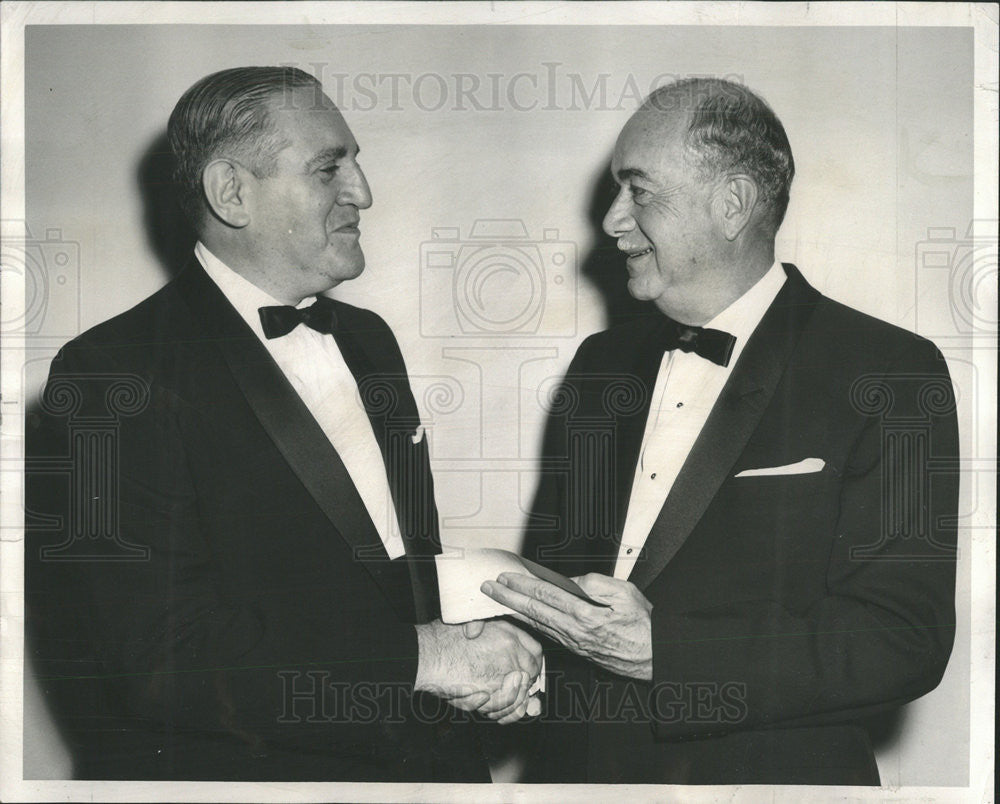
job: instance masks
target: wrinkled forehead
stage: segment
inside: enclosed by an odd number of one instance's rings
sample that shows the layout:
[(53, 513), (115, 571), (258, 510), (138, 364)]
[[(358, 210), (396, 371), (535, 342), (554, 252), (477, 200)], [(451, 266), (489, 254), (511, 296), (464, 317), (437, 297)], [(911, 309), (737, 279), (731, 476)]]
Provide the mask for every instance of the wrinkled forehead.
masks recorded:
[(319, 119), (331, 119), (331, 116), (341, 117), (340, 111), (334, 103), (325, 93), (319, 84), (303, 86), (292, 86), (276, 90), (268, 97), (268, 111), (273, 120), (290, 120), (306, 119), (310, 116)]
[(269, 114), (273, 124), (279, 133), (292, 142), (308, 143), (311, 147), (342, 146), (350, 150), (357, 145), (350, 129), (336, 105), (325, 94), (319, 86), (300, 86), (277, 92), (272, 95), (269, 105)]
[(665, 160), (674, 160), (683, 153), (688, 120), (687, 113), (640, 109), (628, 121), (617, 139), (612, 158), (612, 171), (616, 174), (623, 169), (641, 169), (651, 173)]

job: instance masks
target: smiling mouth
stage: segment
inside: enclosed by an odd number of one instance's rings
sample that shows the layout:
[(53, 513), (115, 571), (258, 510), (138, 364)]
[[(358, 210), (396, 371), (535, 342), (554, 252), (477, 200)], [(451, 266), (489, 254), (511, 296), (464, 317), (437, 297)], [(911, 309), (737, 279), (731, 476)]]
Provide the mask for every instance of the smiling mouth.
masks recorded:
[(628, 251), (625, 252), (627, 256), (627, 260), (629, 260), (643, 256), (647, 255), (653, 251), (652, 247), (646, 247), (646, 248)]

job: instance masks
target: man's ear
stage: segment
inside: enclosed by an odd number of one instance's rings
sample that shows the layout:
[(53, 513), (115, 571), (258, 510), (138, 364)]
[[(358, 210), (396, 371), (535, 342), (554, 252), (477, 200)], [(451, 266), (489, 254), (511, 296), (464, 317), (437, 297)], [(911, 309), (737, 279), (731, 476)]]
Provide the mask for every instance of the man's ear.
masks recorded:
[(726, 239), (732, 241), (744, 230), (749, 223), (759, 198), (759, 190), (754, 180), (745, 175), (736, 175), (727, 178), (721, 188), (717, 200), (722, 230)]
[(246, 201), (245, 171), (236, 163), (226, 159), (215, 159), (206, 166), (202, 174), (202, 183), (208, 205), (216, 217), (235, 229), (244, 227), (251, 221)]

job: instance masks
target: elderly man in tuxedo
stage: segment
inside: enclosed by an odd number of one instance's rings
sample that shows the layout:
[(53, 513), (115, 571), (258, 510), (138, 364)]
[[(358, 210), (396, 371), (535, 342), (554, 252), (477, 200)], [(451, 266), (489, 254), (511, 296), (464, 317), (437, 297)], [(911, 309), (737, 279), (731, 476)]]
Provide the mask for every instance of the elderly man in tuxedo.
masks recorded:
[[(174, 280), (139, 305), (72, 340), (54, 359), (39, 414), (29, 422), (29, 511), (26, 602), (30, 650), (42, 688), (62, 726), (81, 779), (490, 781), (468, 711), (505, 723), (523, 716), (542, 656), (538, 642), (508, 622), (467, 630), (437, 620), (433, 556), (440, 547), (426, 444), (400, 350), (388, 326), (374, 313), (327, 298), (326, 292), (363, 272), (359, 214), (373, 203), (352, 133), (315, 78), (291, 68), (247, 67), (216, 72), (193, 85), (174, 107), (168, 131), (183, 203), (200, 237), (188, 264)], [(69, 477), (45, 469), (74, 455)], [(95, 438), (107, 438), (102, 448), (86, 451)]]
[(527, 554), (578, 578), (598, 607), (538, 579), (507, 573), (482, 589), (567, 651), (550, 659), (554, 677), (543, 726), (552, 732), (541, 748), (554, 779), (603, 782), (879, 784), (879, 775), (863, 721), (933, 690), (942, 677), (953, 643), (957, 433), (953, 393), (945, 363), (931, 342), (828, 299), (812, 288), (795, 266), (775, 261), (775, 235), (785, 214), (794, 167), (786, 132), (769, 106), (742, 85), (715, 79), (686, 79), (655, 91), (628, 122), (615, 145), (611, 168), (619, 189), (603, 223), (624, 256), (630, 294), (656, 308), (653, 315), (589, 337), (578, 350), (554, 405), (546, 442), (547, 471), (539, 488)]

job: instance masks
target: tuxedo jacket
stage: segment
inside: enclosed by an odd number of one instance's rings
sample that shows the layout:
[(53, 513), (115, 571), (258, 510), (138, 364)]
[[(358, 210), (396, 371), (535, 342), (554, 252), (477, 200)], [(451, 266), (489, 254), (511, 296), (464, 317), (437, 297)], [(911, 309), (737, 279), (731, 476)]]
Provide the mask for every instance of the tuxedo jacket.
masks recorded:
[(426, 443), (417, 436), (418, 415), (397, 343), (384, 321), (368, 311), (338, 302), (338, 344), (354, 374), (384, 460), (408, 555), (392, 562), (339, 456), (267, 351), (200, 266), (192, 260), (176, 279), (138, 306), (76, 338), (56, 355), (40, 406), (28, 420), (26, 593), (28, 648), (40, 685), (71, 749), (78, 778), (426, 781), (489, 781), (488, 771), (467, 722), (437, 699), (413, 693), (418, 651), (414, 624), (436, 616), (432, 556), (440, 549)]
[[(834, 302), (810, 287), (794, 266), (784, 265), (788, 279), (744, 349), (664, 503), (630, 578), (652, 604), (653, 680), (648, 685), (598, 671), (569, 656), (554, 656), (549, 667), (556, 671), (543, 726), (555, 731), (540, 751), (559, 780), (606, 782), (877, 784), (879, 778), (868, 736), (858, 721), (923, 695), (940, 682), (953, 642), (958, 439), (953, 390), (944, 361), (932, 343)], [(598, 333), (583, 342), (553, 403), (527, 555), (569, 575), (613, 571), (662, 350), (656, 347), (659, 317)]]

